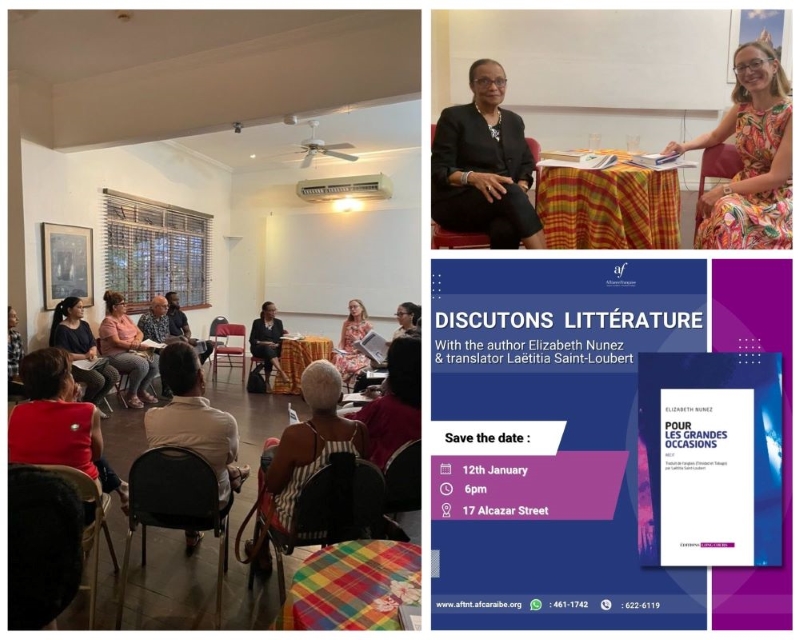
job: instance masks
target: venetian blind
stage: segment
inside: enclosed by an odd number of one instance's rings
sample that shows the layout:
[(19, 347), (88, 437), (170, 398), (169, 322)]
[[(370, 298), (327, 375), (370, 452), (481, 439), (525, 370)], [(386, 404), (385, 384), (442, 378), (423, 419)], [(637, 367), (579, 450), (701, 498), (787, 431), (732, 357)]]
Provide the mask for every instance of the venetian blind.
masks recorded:
[(122, 292), (126, 296), (129, 314), (145, 310), (153, 296), (176, 290), (184, 307), (210, 305), (211, 235), (213, 216), (206, 214), (104, 188), (106, 238), (105, 243), (106, 289)]

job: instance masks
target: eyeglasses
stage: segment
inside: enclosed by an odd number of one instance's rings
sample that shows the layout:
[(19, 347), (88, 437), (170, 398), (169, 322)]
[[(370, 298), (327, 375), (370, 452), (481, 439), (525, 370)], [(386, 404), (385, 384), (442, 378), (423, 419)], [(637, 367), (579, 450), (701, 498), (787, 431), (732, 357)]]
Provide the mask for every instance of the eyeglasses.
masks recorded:
[(759, 58), (752, 60), (749, 63), (745, 64), (738, 65), (733, 68), (734, 73), (738, 76), (744, 73), (748, 69), (753, 72), (758, 71), (763, 65), (767, 61), (771, 61), (775, 59), (775, 58), (770, 57), (766, 59)]
[(398, 317), (408, 315), (412, 315), (406, 312), (399, 312), (394, 314), (395, 317)]
[(475, 79), (473, 82), (482, 88), (488, 88), (491, 84), (495, 84), (497, 88), (502, 89), (507, 85), (507, 78), (499, 78), (493, 79), (485, 77)]

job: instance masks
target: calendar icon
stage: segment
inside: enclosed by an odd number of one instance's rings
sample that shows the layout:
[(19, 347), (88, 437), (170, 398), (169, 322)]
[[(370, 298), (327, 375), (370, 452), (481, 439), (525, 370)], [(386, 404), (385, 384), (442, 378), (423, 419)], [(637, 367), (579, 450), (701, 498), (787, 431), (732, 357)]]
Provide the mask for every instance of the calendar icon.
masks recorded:
[(440, 466), (440, 475), (451, 475), (452, 471), (451, 465), (448, 463), (441, 463)]

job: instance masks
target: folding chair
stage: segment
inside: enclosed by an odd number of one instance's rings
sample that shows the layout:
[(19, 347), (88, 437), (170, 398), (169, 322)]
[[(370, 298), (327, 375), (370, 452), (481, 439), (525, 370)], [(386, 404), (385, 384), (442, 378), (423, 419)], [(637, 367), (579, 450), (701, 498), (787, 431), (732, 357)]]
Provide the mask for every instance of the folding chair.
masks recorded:
[(130, 496), (129, 528), (127, 535), (115, 629), (120, 630), (128, 575), (132, 537), (138, 525), (142, 524), (142, 566), (146, 566), (146, 531), (148, 526), (176, 529), (204, 531), (213, 529), (215, 537), (219, 538), (219, 552), (216, 597), (215, 625), (218, 630), (221, 626), (222, 592), (223, 577), (228, 568), (228, 511), (230, 504), (221, 512), (219, 506), (219, 488), (215, 471), (203, 457), (189, 449), (165, 446), (148, 450), (134, 461), (129, 474)]
[(407, 442), (394, 452), (387, 463), (384, 474), (386, 479), (386, 496), (383, 513), (392, 514), (403, 512), (421, 510), (421, 498), (422, 494), (421, 483), (421, 440)]
[(119, 574), (119, 567), (107, 524), (106, 517), (110, 507), (111, 499), (109, 495), (102, 493), (97, 483), (85, 473), (75, 468), (61, 465), (36, 465), (37, 467), (57, 473), (76, 487), (81, 501), (95, 503), (95, 520), (84, 528), (82, 542), (85, 559), (92, 556), (88, 585), (81, 585), (80, 589), (89, 591), (90, 604), (89, 609), (89, 629), (93, 631), (96, 614), (96, 602), (99, 562), (99, 538), (101, 528), (104, 533), (112, 560), (115, 574)]
[[(221, 366), (232, 367), (241, 365), (242, 371), (242, 383), (245, 379), (246, 349), (246, 326), (239, 324), (228, 324), (221, 324), (216, 327), (216, 333), (215, 338), (225, 338), (225, 342), (221, 343), (217, 342), (214, 352), (212, 380), (216, 382), (220, 356), (227, 356), (228, 362)], [(230, 337), (242, 338), (241, 346), (232, 346), (227, 339)]]

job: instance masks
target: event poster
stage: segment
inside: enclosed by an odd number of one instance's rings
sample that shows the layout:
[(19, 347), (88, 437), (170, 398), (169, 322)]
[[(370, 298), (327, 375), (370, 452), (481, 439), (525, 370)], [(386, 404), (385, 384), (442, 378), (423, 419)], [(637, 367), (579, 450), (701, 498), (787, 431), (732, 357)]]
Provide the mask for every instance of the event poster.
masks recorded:
[(743, 340), (738, 353), (643, 353), (639, 355), (639, 418), (640, 556), (644, 565), (679, 566), (780, 566), (782, 562), (781, 543), (782, 447), (781, 354), (763, 352), (757, 341)]
[[(705, 353), (711, 347), (734, 351), (724, 343), (730, 338), (764, 334), (763, 322), (747, 316), (749, 309), (774, 310), (763, 349), (782, 354), (784, 390), (791, 375), (791, 301), (784, 303), (791, 290), (790, 261), (749, 261), (748, 271), (769, 284), (761, 290), (749, 290), (747, 306), (738, 308), (740, 297), (715, 284), (738, 276), (739, 261), (675, 260), (550, 260), (438, 259), (432, 261), (431, 348), (431, 433), (425, 448), (431, 453), (431, 621), (433, 629), (518, 630), (571, 629), (697, 629), (718, 628), (791, 628), (791, 572), (775, 566), (763, 575), (758, 567), (713, 569), (713, 593), (709, 593), (706, 567), (642, 566), (640, 555), (639, 426), (638, 372), (640, 353)], [(790, 553), (790, 491), (783, 491), (783, 554)], [(751, 592), (753, 585), (777, 598), (770, 616), (764, 615)], [(783, 487), (791, 487), (790, 451), (783, 443)], [(789, 438), (791, 417), (783, 391), (783, 439)]]

